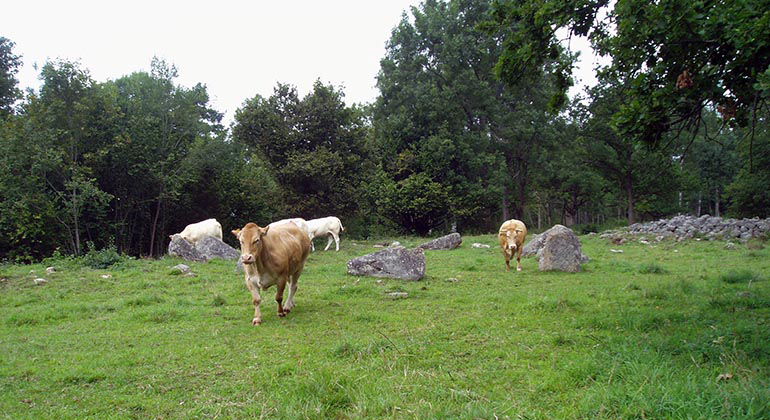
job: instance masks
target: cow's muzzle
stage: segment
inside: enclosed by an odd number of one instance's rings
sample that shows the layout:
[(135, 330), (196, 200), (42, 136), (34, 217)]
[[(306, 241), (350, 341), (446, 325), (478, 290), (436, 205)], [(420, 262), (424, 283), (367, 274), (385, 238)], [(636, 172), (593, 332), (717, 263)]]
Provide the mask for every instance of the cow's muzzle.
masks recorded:
[(242, 255), (241, 260), (243, 264), (253, 264), (255, 261), (255, 259), (253, 255), (248, 254), (246, 255)]

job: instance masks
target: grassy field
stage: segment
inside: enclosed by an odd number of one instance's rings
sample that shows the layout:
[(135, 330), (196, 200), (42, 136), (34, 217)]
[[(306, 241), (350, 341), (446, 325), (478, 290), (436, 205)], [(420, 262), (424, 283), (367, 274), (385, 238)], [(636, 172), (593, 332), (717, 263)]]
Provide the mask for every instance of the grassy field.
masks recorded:
[[(295, 310), (285, 319), (277, 318), (273, 288), (263, 295), (263, 325), (253, 328), (250, 296), (232, 262), (189, 263), (197, 277), (172, 276), (170, 268), (181, 260), (132, 260), (99, 271), (62, 258), (53, 262), (59, 272), (45, 277), (45, 265), (0, 265), (0, 416), (7, 418), (282, 418), (643, 419), (770, 419), (770, 248), (725, 250), (723, 242), (703, 242), (611, 245), (595, 237), (582, 237), (584, 252), (592, 258), (581, 274), (539, 273), (536, 259), (523, 260), (524, 272), (504, 272), (504, 262), (493, 235), (468, 237), (458, 251), (427, 251), (427, 277), (418, 283), (346, 276), (346, 260), (375, 250), (373, 243), (343, 239), (341, 252), (315, 252), (310, 256), (297, 293)], [(389, 299), (390, 291), (407, 291), (407, 299)], [(491, 249), (471, 249), (471, 242), (490, 243)], [(37, 287), (31, 279), (41, 275), (50, 282)], [(401, 243), (415, 246), (420, 240), (402, 237)]]

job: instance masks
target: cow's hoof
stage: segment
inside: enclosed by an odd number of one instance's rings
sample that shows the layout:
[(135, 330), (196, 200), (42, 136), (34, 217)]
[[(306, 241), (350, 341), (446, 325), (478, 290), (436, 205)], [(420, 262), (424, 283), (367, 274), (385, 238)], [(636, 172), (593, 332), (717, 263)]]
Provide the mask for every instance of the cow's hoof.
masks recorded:
[(522, 270), (521, 266), (520, 268), (519, 266), (517, 269), (518, 272), (521, 272)]
[(254, 326), (257, 326), (261, 324), (262, 320), (258, 318), (254, 318), (252, 322), (253, 327)]
[(279, 312), (278, 315), (280, 317), (284, 317), (286, 316), (286, 312)]
[(292, 310), (288, 308), (284, 308), (284, 313), (285, 315), (290, 313), (291, 311)]

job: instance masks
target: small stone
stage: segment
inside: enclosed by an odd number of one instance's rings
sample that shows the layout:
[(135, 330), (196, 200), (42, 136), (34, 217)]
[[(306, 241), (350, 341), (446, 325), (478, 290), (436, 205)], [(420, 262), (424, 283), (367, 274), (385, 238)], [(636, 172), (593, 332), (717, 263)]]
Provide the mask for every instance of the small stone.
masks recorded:
[(56, 272), (55, 268), (52, 266), (46, 268), (46, 274), (50, 275)]
[(473, 243), (472, 246), (472, 248), (490, 248), (490, 245), (478, 243)]
[(729, 380), (733, 378), (733, 374), (729, 373), (725, 373), (718, 375), (717, 380), (718, 381), (725, 381)]
[(649, 244), (650, 242), (646, 240), (642, 239), (640, 239), (639, 242), (643, 244)]
[(110, 274), (104, 274), (100, 276), (101, 278), (106, 279), (112, 278), (112, 275)]
[(197, 274), (193, 272), (188, 272), (184, 274), (184, 277), (197, 277)]
[(386, 246), (379, 244), (374, 244), (373, 247), (376, 248), (383, 248)]
[(736, 244), (732, 242), (727, 242), (724, 247), (725, 249), (730, 250), (735, 250), (736, 248)]
[(35, 285), (42, 285), (48, 283), (48, 282), (46, 279), (42, 278), (36, 278), (32, 281), (34, 281)]
[(173, 275), (186, 274), (190, 272), (190, 267), (184, 264), (179, 264), (173, 267), (172, 266), (171, 273)]
[(615, 249), (610, 249), (610, 252), (615, 253), (622, 253), (625, 251), (621, 250)]
[(401, 243), (397, 241), (392, 242), (389, 246), (392, 247), (396, 247), (401, 246)]
[(444, 281), (451, 282), (458, 282), (461, 281), (457, 278), (448, 278)]
[(404, 299), (408, 297), (408, 293), (406, 292), (389, 292), (391, 293), (387, 293), (387, 296), (392, 299)]

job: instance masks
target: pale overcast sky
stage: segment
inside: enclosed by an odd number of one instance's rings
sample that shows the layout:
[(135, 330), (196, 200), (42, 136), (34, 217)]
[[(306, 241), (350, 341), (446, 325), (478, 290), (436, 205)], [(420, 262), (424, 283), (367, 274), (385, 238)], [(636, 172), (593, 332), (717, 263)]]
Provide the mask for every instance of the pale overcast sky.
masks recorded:
[[(188, 87), (200, 82), (206, 85), (214, 108), (226, 114), (225, 122), (231, 122), (236, 109), (247, 99), (257, 94), (269, 96), (278, 82), (296, 85), (301, 95), (306, 95), (315, 79), (343, 87), (347, 104), (372, 102), (378, 94), (375, 84), (380, 60), (385, 54), (385, 44), (403, 12), (421, 0), (366, 1), (362, 0), (293, 1), (145, 1), (120, 2), (75, 0), (71, 1), (32, 1), (13, 0), (4, 6), (0, 21), (0, 34), (16, 43), (14, 52), (22, 57), (24, 65), (17, 77), (22, 88), (39, 88), (38, 71), (32, 67), (57, 58), (80, 61), (96, 81), (115, 79), (139, 70), (149, 70), (152, 57), (157, 56), (176, 66), (179, 72), (178, 82)], [(575, 77), (592, 84), (592, 57), (584, 53), (588, 62)]]

